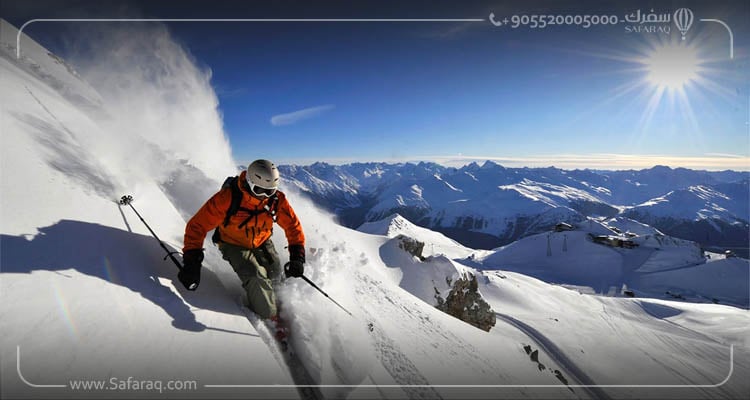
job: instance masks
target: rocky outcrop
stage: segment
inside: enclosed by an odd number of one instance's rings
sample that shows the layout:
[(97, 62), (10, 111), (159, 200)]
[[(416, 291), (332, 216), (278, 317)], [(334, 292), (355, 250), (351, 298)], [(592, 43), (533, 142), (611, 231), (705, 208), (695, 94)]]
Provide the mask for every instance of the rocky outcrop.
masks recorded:
[(404, 235), (400, 235), (396, 238), (399, 240), (399, 247), (407, 252), (412, 255), (416, 257), (421, 261), (425, 261), (425, 257), (422, 254), (425, 244), (422, 242), (413, 238)]
[[(489, 332), (491, 328), (495, 326), (496, 322), (496, 318), (495, 313), (487, 302), (482, 297), (478, 290), (478, 285), (476, 276), (470, 273), (466, 273), (453, 284), (448, 296), (444, 299), (436, 292), (436, 297), (437, 303), (436, 307), (442, 311), (453, 316), (478, 328)], [(452, 286), (449, 280), (447, 285)]]

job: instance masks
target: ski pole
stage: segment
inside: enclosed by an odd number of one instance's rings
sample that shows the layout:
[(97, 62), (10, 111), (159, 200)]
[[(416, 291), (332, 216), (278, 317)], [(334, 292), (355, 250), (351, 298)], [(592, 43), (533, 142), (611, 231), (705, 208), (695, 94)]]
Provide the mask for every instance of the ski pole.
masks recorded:
[(326, 297), (339, 307), (348, 314), (353, 317), (353, 315), (347, 310), (332, 298), (325, 292), (321, 289), (313, 282), (305, 276), (301, 275), (300, 277), (313, 287), (323, 294)]
[(180, 262), (172, 255), (178, 252), (170, 252), (169, 250), (150, 227), (142, 217), (132, 205), (133, 197), (130, 195), (126, 195), (121, 197), (119, 204), (124, 205), (129, 205), (136, 214), (144, 224), (150, 232), (153, 237), (157, 240), (162, 248), (167, 252), (167, 256), (163, 257), (165, 261), (168, 256), (177, 267), (180, 271), (183, 268)]

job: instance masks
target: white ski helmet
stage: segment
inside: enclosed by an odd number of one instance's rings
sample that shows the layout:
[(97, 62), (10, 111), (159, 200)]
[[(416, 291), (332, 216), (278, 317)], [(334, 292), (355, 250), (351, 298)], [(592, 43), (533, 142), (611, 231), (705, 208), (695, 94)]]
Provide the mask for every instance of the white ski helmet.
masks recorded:
[(246, 179), (250, 187), (252, 193), (257, 196), (270, 197), (277, 191), (280, 177), (277, 167), (270, 161), (262, 159), (254, 161), (248, 166), (246, 174)]

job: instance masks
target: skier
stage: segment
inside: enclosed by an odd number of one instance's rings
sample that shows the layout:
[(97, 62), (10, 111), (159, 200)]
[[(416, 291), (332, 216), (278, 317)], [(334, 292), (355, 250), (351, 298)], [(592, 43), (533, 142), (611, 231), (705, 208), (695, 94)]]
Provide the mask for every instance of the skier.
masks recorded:
[(305, 237), (299, 220), (283, 192), (278, 191), (279, 173), (275, 165), (270, 160), (255, 160), (238, 177), (228, 178), (221, 190), (212, 196), (190, 220), (185, 229), (183, 259), (184, 266), (177, 276), (188, 290), (195, 290), (200, 281), (201, 264), (204, 257), (202, 245), (208, 232), (216, 228), (213, 238), (225, 260), (229, 262), (240, 279), (247, 294), (248, 307), (261, 318), (276, 320), (278, 311), (274, 285), (280, 281), (280, 262), (278, 254), (271, 239), (273, 223), (277, 222), (284, 230), (288, 242), (289, 262), (283, 267), (286, 277), (301, 277), (304, 271), (305, 255)]

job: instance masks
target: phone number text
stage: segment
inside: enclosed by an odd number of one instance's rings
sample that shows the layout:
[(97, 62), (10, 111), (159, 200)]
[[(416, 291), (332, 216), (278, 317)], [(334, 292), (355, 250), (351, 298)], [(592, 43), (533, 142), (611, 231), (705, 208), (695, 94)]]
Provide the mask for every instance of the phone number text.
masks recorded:
[(583, 28), (588, 28), (595, 25), (616, 25), (621, 22), (620, 17), (616, 15), (524, 15), (512, 15), (510, 19), (506, 18), (498, 23), (493, 23), (497, 26), (508, 25), (512, 28), (527, 27), (533, 29), (541, 29), (555, 25), (577, 25)]

